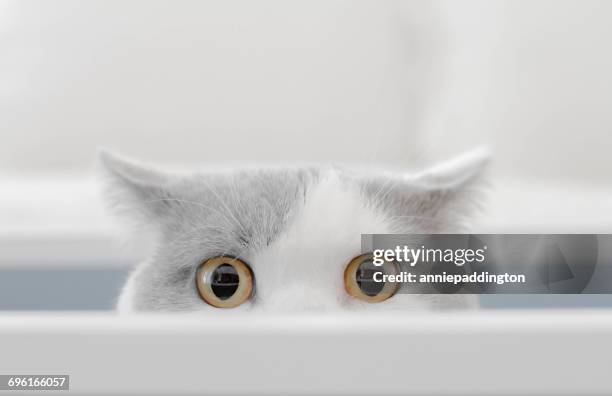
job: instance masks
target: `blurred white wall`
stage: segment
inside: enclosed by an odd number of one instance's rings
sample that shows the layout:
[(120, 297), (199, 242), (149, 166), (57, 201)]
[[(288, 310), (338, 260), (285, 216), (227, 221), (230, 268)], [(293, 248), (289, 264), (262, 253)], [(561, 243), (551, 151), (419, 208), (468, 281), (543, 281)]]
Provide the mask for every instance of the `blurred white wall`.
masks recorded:
[(91, 163), (96, 145), (107, 145), (150, 160), (172, 162), (209, 162), (362, 161), (406, 165), (417, 153), (438, 158), (485, 142), (495, 150), (497, 175), (518, 178), (585, 180), (607, 183), (610, 179), (612, 136), (612, 23), (612, 1), (550, 1), (316, 1), (312, 2), (250, 1), (24, 1), (0, 1), (0, 171), (24, 173), (54, 170), (82, 170)]
[[(1, 10), (0, 45), (4, 57), (0, 65), (0, 123), (3, 143), (0, 147), (0, 170), (79, 169), (91, 161), (96, 145), (107, 145), (136, 156), (162, 161), (189, 162), (247, 161), (257, 162), (369, 160), (376, 157), (399, 164), (415, 144), (415, 137), (436, 82), (434, 71), (439, 67), (437, 37), (441, 21), (428, 22), (438, 16), (435, 7), (423, 2), (408, 4), (409, 16), (420, 24), (406, 24), (401, 3), (370, 1), (229, 1), (89, 1), (3, 1)], [(373, 142), (387, 145), (388, 153), (377, 153)]]
[(434, 150), (452, 151), (480, 142), (486, 142), (494, 149), (497, 176), (551, 182), (567, 181), (612, 188), (612, 72), (612, 1), (541, 0), (533, 1), (503, 1), (447, 1), (440, 8), (446, 16), (450, 45), (447, 68), (449, 75), (445, 89), (423, 136)]

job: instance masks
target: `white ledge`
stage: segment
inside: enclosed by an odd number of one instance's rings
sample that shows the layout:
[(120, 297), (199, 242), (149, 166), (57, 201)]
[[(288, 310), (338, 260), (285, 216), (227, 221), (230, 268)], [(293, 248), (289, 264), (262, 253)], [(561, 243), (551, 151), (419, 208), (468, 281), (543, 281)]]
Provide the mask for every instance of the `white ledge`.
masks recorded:
[(70, 374), (72, 394), (212, 394), (468, 394), (473, 395), (512, 394), (612, 394), (612, 383), (609, 379), (609, 353), (612, 349), (612, 316), (610, 311), (503, 312), (441, 313), (396, 312), (392, 315), (257, 316), (245, 314), (222, 314), (217, 310), (211, 314), (122, 316), (77, 314), (67, 315), (0, 315), (0, 373), (45, 373)]

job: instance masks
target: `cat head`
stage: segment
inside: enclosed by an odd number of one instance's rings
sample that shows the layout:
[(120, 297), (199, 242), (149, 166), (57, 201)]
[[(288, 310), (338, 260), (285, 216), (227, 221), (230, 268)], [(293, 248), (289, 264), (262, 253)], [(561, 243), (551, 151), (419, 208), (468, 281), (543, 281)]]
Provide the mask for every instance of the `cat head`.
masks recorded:
[[(356, 172), (330, 167), (226, 170), (180, 175), (155, 170), (103, 150), (100, 154), (108, 197), (116, 213), (154, 231), (155, 247), (150, 257), (136, 268), (127, 282), (119, 301), (120, 311), (236, 311), (245, 310), (280, 311), (350, 309), (421, 308), (466, 305), (466, 296), (396, 295), (375, 305), (347, 294), (343, 276), (348, 263), (361, 252), (361, 234), (386, 233), (445, 233), (461, 231), (474, 214), (480, 201), (483, 173), (488, 156), (484, 151), (472, 152), (424, 171), (410, 175), (370, 172)], [(206, 300), (200, 285), (202, 264), (216, 257), (235, 258), (245, 269), (244, 275), (252, 278), (252, 286), (241, 304), (231, 309), (218, 308)], [(234, 280), (246, 281), (234, 268), (229, 268)]]

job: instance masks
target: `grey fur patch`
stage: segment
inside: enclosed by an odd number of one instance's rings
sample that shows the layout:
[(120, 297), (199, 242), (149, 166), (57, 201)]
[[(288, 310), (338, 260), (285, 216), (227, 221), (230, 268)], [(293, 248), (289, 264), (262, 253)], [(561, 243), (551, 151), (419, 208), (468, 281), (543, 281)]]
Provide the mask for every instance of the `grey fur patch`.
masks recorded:
[(134, 295), (134, 305), (141, 310), (188, 310), (199, 297), (194, 285), (194, 275), (199, 265), (208, 258), (223, 255), (237, 257), (249, 262), (249, 258), (274, 240), (291, 221), (304, 198), (309, 185), (317, 179), (319, 172), (312, 169), (247, 170), (231, 172), (201, 173), (186, 177), (173, 177), (152, 171), (138, 170), (138, 166), (111, 154), (104, 154), (104, 160), (114, 208), (123, 215), (129, 212), (138, 214), (139, 221), (153, 226), (159, 233), (157, 248), (153, 256), (135, 275), (135, 281), (139, 286)]

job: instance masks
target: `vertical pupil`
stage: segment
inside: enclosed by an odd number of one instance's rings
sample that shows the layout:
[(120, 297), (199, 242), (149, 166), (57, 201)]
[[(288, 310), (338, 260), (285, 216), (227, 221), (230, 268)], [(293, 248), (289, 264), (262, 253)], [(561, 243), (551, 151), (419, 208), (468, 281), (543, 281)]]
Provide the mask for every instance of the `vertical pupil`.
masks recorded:
[(384, 282), (374, 282), (374, 274), (378, 272), (384, 272), (382, 267), (375, 266), (371, 260), (366, 260), (360, 264), (356, 272), (356, 281), (361, 291), (366, 295), (372, 297), (377, 295), (381, 292), (384, 287)]
[(211, 277), (211, 286), (212, 290), (217, 297), (222, 300), (228, 300), (236, 291), (239, 284), (239, 276), (234, 266), (227, 264), (222, 264), (215, 269)]

